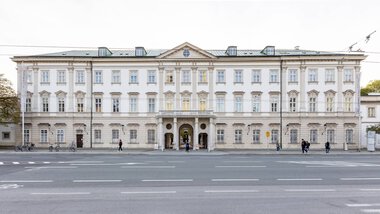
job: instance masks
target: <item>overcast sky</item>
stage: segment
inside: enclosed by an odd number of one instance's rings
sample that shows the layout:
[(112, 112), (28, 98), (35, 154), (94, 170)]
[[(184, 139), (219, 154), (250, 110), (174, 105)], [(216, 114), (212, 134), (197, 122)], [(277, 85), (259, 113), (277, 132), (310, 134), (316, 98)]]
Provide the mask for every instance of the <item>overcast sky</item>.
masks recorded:
[[(274, 45), (277, 49), (286, 48), (291, 49), (298, 45), (302, 49), (326, 51), (340, 51), (347, 50), (350, 45), (359, 42), (353, 49), (361, 48), (369, 56), (362, 65), (362, 78), (361, 85), (365, 86), (370, 80), (380, 79), (380, 0), (287, 0), (205, 1), (197, 0), (187, 1), (183, 0), (171, 1), (138, 0), (134, 1), (120, 0), (0, 0), (0, 73), (5, 73), (6, 77), (16, 84), (16, 65), (9, 59), (14, 55), (24, 55), (56, 52), (70, 49), (50, 48), (7, 47), (3, 45), (65, 46), (78, 47), (93, 47), (106, 46), (112, 48), (133, 48), (137, 46), (143, 46), (147, 49), (169, 49), (185, 42), (189, 42), (203, 49), (225, 49), (231, 45), (236, 45), (240, 49), (261, 49), (268, 45)], [(367, 44), (364, 40), (366, 36), (376, 30)]]

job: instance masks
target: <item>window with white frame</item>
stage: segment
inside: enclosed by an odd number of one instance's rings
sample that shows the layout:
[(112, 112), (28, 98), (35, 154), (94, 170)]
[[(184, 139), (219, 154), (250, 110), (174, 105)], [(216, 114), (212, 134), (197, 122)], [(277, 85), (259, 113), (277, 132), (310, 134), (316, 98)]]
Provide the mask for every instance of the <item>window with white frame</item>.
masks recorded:
[(298, 142), (298, 130), (296, 129), (291, 129), (290, 132), (290, 143), (295, 144)]
[(84, 98), (80, 98), (82, 97), (76, 99), (77, 101), (77, 112), (84, 112)]
[(58, 100), (58, 112), (65, 112), (65, 98), (63, 97), (59, 97)]
[(347, 82), (352, 82), (353, 80), (353, 69), (344, 69), (344, 81)]
[(199, 110), (201, 111), (205, 111), (207, 107), (206, 104), (206, 98), (204, 97), (199, 97)]
[(289, 74), (288, 72), (289, 76), (289, 80), (287, 81), (292, 82), (298, 82), (298, 78), (297, 76), (298, 70), (296, 69), (290, 69), (288, 70)]
[(221, 95), (218, 95), (216, 98), (216, 112), (225, 112), (225, 96)]
[(182, 83), (190, 83), (191, 81), (190, 70), (183, 70), (182, 73)]
[(190, 97), (187, 96), (183, 96), (182, 99), (182, 110), (188, 111), (189, 109), (190, 111)]
[(308, 72), (308, 81), (311, 82), (316, 82), (318, 81), (318, 77), (317, 75), (318, 69), (309, 69)]
[(376, 114), (375, 107), (368, 107), (368, 117), (371, 118), (376, 117)]
[(173, 83), (174, 82), (173, 71), (171, 70), (167, 70), (166, 72), (166, 76), (165, 80), (166, 78), (166, 83)]
[(280, 138), (278, 138), (279, 132), (280, 131), (276, 129), (272, 129), (274, 130), (271, 130), (271, 143), (276, 144), (278, 143), (278, 139)]
[(242, 142), (242, 130), (240, 129), (236, 129), (235, 132), (235, 143), (237, 144), (241, 144)]
[(113, 97), (112, 100), (112, 108), (113, 112), (119, 112), (120, 108), (120, 98), (118, 97)]
[(59, 143), (63, 143), (64, 141), (64, 130), (62, 129), (57, 129), (57, 133), (56, 131), (57, 135), (57, 142)]
[(76, 73), (76, 83), (84, 83), (85, 81), (84, 71), (82, 70), (77, 70)]
[(327, 142), (334, 143), (335, 141), (335, 130), (331, 129), (328, 129), (327, 132), (327, 136), (326, 134), (327, 138), (326, 140), (329, 141)]
[(121, 83), (120, 70), (112, 70), (112, 81), (111, 83), (115, 84), (119, 84)]
[(101, 138), (102, 134), (101, 136), (101, 130), (99, 129), (95, 129), (94, 132), (94, 137), (95, 143), (101, 143), (101, 142), (102, 136)]
[(95, 112), (102, 112), (102, 98), (98, 98), (100, 97), (96, 98), (95, 99)]
[(132, 84), (138, 84), (138, 72), (136, 71), (130, 71), (130, 79), (129, 83)]
[(133, 96), (135, 95), (131, 96), (130, 95), (129, 102), (129, 108), (130, 112), (137, 112), (137, 96)]
[(42, 111), (45, 112), (49, 112), (49, 97), (42, 97)]
[(346, 143), (348, 144), (352, 144), (353, 142), (353, 129), (346, 129)]
[(235, 108), (235, 112), (243, 112), (243, 99), (242, 95), (235, 95), (234, 101), (235, 105), (234, 104)]
[(223, 70), (218, 70), (217, 73), (217, 83), (225, 83), (225, 71)]
[(49, 83), (49, 71), (47, 70), (41, 70), (41, 83)]
[(328, 82), (334, 82), (335, 80), (335, 70), (333, 69), (326, 69), (325, 72), (325, 81)]
[(235, 70), (234, 81), (236, 83), (243, 83), (243, 71), (241, 70)]
[(275, 83), (279, 82), (278, 77), (278, 70), (276, 69), (271, 69), (270, 72), (270, 78), (269, 82), (271, 83)]
[(30, 141), (30, 130), (28, 129), (24, 129), (24, 143), (29, 143)]
[(205, 70), (199, 70), (199, 83), (207, 83), (207, 71)]
[(252, 97), (252, 111), (255, 112), (260, 112), (261, 96), (258, 94), (254, 94)]
[(314, 96), (309, 96), (309, 112), (316, 112), (317, 98)]
[(148, 112), (155, 112), (156, 100), (157, 99), (150, 97), (152, 98), (148, 98)]
[(27, 83), (32, 83), (33, 82), (32, 79), (32, 71), (27, 71), (26, 75), (28, 76), (26, 77), (27, 79), (26, 78)]
[(318, 141), (318, 130), (316, 129), (311, 129), (310, 132), (310, 143), (317, 143)]
[(156, 82), (156, 71), (154, 70), (148, 70), (148, 84), (155, 84)]
[(119, 140), (119, 130), (117, 129), (113, 129), (112, 132), (112, 143), (117, 143)]
[(256, 143), (260, 143), (260, 130), (259, 129), (256, 129), (252, 130), (253, 141), (251, 142)]
[(66, 71), (64, 70), (58, 70), (57, 73), (57, 83), (66, 83)]
[(47, 143), (48, 141), (48, 130), (44, 129), (40, 130), (40, 142), (43, 143)]
[(148, 139), (148, 143), (155, 143), (156, 140), (155, 137), (156, 136), (155, 131), (154, 129), (148, 129), (147, 132)]
[(279, 96), (277, 95), (271, 95), (270, 98), (271, 106), (270, 106), (271, 108), (271, 112), (277, 112), (278, 110)]
[(326, 111), (328, 112), (332, 112), (334, 111), (335, 95), (335, 94), (331, 92), (327, 92), (329, 93), (326, 93)]
[(217, 143), (224, 143), (224, 130), (222, 129), (218, 129), (217, 132)]
[(131, 130), (130, 131), (130, 142), (133, 143), (137, 142), (137, 130), (133, 129)]
[(165, 109), (170, 111), (173, 110), (173, 104), (174, 100), (173, 95), (171, 95), (167, 94), (165, 97)]
[(256, 70), (252, 70), (252, 83), (260, 83), (261, 81), (261, 70), (255, 69)]
[(103, 79), (102, 76), (103, 78), (102, 71), (100, 70), (96, 70), (94, 71), (95, 73), (95, 84), (101, 84), (103, 83)]
[(27, 112), (31, 112), (31, 105), (32, 99), (30, 98), (26, 98), (25, 107), (25, 111)]
[(297, 98), (295, 96), (291, 96), (289, 99), (289, 111), (292, 112), (296, 112), (297, 109), (296, 108)]
[(353, 97), (348, 95), (346, 95), (344, 99), (344, 111), (348, 112), (352, 112), (353, 110)]

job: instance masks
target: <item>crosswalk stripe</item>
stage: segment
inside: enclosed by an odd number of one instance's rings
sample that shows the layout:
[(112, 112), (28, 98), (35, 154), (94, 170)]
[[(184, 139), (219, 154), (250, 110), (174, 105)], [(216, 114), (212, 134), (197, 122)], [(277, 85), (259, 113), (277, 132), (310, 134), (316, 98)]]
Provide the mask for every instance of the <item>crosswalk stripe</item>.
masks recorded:
[(21, 164), (18, 162), (11, 162), (14, 164)]
[(50, 164), (50, 162), (42, 162), (45, 164)]
[(380, 213), (380, 209), (362, 209), (361, 211), (365, 213)]
[(27, 162), (30, 164), (35, 164), (35, 162)]
[(1, 162), (0, 161), (0, 165), (3, 165), (5, 163)]

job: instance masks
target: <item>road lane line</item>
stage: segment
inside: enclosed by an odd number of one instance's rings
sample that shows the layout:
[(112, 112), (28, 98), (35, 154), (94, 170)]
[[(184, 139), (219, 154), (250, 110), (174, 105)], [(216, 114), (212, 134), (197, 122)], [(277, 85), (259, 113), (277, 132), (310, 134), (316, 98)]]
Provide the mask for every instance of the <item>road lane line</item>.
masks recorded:
[(365, 213), (380, 213), (380, 209), (362, 209), (361, 211)]
[(118, 163), (72, 163), (69, 165), (74, 166), (119, 166), (122, 164)]
[(45, 167), (24, 167), (27, 169), (72, 169), (77, 168), (79, 167), (73, 166), (45, 166), (47, 167), (43, 166)]
[(236, 181), (259, 181), (259, 179), (212, 179), (213, 182), (217, 182), (221, 181), (221, 182)]
[(208, 193), (256, 193), (260, 191), (256, 190), (206, 190), (203, 192)]
[(166, 168), (175, 168), (175, 166), (121, 166), (121, 168), (130, 169), (150, 169), (159, 168), (157, 169)]
[(376, 206), (380, 206), (380, 203), (376, 203), (372, 204), (346, 204), (346, 206), (351, 207), (367, 207)]
[(37, 192), (35, 193), (29, 193), (32, 195), (87, 195), (92, 193), (89, 192), (64, 192), (48, 193), (41, 193)]
[(3, 165), (5, 163), (1, 162), (0, 161), (0, 165)]
[(21, 164), (18, 162), (12, 162), (12, 163), (18, 165), (16, 164)]
[(104, 161), (67, 161), (65, 162), (59, 162), (62, 163), (104, 163)]
[(286, 189), (283, 191), (290, 192), (332, 192), (337, 190), (334, 189)]
[(380, 189), (360, 189), (360, 191), (380, 191)]
[(340, 180), (347, 181), (361, 181), (376, 180), (380, 180), (380, 178), (340, 178)]
[(143, 182), (193, 182), (193, 179), (154, 179), (150, 180), (146, 179), (144, 180), (140, 180)]
[(45, 164), (50, 164), (50, 162), (42, 162)]
[(138, 191), (140, 192), (121, 192), (121, 194), (173, 194), (177, 192), (175, 191), (144, 191), (146, 192), (142, 191)]
[(49, 183), (54, 181), (52, 180), (1, 180), (0, 182), (3, 183)]
[(184, 163), (186, 161), (168, 161), (168, 163)]
[(224, 161), (222, 162), (229, 163), (260, 163), (264, 161), (252, 161), (246, 160), (248, 161), (241, 160), (243, 161)]
[(123, 180), (73, 180), (74, 183), (89, 183), (104, 182), (120, 182)]
[(35, 162), (28, 162), (28, 164), (35, 164)]
[(248, 165), (245, 165), (241, 166), (214, 166), (217, 168), (263, 168), (267, 166), (256, 166)]
[(279, 181), (320, 181), (324, 179), (321, 178), (296, 178), (292, 179), (276, 179)]

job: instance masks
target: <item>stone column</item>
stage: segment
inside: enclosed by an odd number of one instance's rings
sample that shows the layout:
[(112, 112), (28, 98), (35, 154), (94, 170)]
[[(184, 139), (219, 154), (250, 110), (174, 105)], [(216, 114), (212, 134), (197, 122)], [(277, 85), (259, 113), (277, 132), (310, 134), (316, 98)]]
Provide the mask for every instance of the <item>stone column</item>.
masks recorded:
[(214, 109), (213, 108), (214, 94), (214, 74), (213, 76), (214, 67), (210, 66), (209, 68), (208, 66), (209, 76), (209, 83), (208, 81), (209, 86), (209, 90), (208, 105), (208, 109), (205, 110), (211, 109), (210, 110)]
[(360, 72), (361, 68), (360, 66), (355, 66), (355, 80), (354, 78), (355, 84), (355, 107), (355, 111), (357, 116), (358, 117), (354, 120), (357, 121), (357, 127), (359, 128), (354, 129), (358, 134), (355, 135), (355, 132), (354, 134), (354, 140), (358, 141), (357, 148), (360, 152), (363, 143), (362, 140), (362, 136), (360, 136), (364, 130), (361, 129), (363, 128), (361, 122), (362, 122), (361, 117), (361, 109), (360, 105), (361, 101), (360, 94), (360, 89), (361, 71)]
[(73, 92), (74, 86), (74, 79), (73, 75), (74, 71), (74, 67), (73, 66), (69, 66), (68, 69), (68, 89), (67, 104), (68, 108), (67, 111), (70, 112), (74, 112), (74, 97), (75, 97)]
[(164, 93), (163, 89), (163, 85), (165, 80), (163, 77), (164, 69), (164, 67), (160, 66), (159, 69), (158, 81), (159, 93), (158, 98), (159, 96), (159, 111), (165, 109), (164, 106), (165, 101), (164, 98), (163, 93)]
[(193, 145), (194, 143), (193, 147), (193, 150), (198, 150), (199, 148), (199, 135), (198, 137), (199, 133), (199, 120), (196, 116), (195, 120), (194, 131), (193, 137), (194, 139)]
[(337, 66), (337, 72), (338, 70), (337, 77), (337, 110), (338, 112), (342, 112), (343, 110), (343, 96), (342, 92), (343, 78), (343, 66)]
[(174, 109), (177, 110), (179, 109), (180, 105), (180, 72), (181, 68), (179, 67), (175, 67), (175, 86), (176, 90), (175, 99), (176, 100), (175, 105), (176, 105)]
[(39, 70), (37, 66), (33, 66), (33, 83), (33, 87), (32, 104), (32, 112), (38, 112), (38, 102), (39, 104), (38, 97), (39, 93), (38, 91), (39, 81), (40, 81), (38, 77), (39, 77), (38, 72)]
[(306, 82), (305, 76), (306, 66), (301, 66), (300, 69), (300, 101), (299, 99), (300, 107), (300, 112), (305, 112), (306, 110), (306, 94), (305, 87), (307, 80)]
[(214, 135), (215, 130), (214, 119), (212, 118), (210, 118), (210, 125), (208, 139), (208, 150), (209, 152), (213, 150), (214, 150), (215, 146)]
[(173, 132), (174, 132), (173, 136), (174, 140), (173, 138), (174, 149), (176, 150), (179, 150), (179, 142), (178, 140), (179, 136), (177, 124), (177, 119), (175, 116), (173, 119)]
[(197, 100), (196, 96), (197, 92), (197, 67), (193, 67), (191, 68), (192, 70), (192, 95), (196, 98), (192, 99), (191, 108), (191, 109), (196, 110)]
[(164, 141), (163, 136), (164, 136), (163, 127), (163, 120), (162, 118), (158, 118), (158, 131), (157, 135), (158, 143), (158, 150), (159, 148), (162, 152), (163, 151), (165, 147), (164, 145)]

